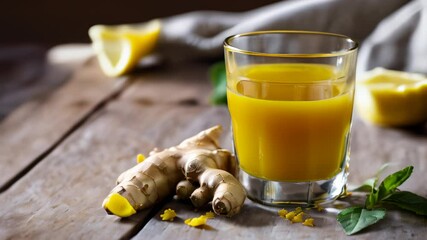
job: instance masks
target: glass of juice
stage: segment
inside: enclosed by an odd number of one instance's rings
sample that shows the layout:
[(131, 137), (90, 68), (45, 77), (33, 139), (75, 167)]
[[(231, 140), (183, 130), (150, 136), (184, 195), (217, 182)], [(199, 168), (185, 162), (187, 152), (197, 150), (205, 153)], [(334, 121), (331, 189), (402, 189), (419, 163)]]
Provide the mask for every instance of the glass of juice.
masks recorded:
[(300, 31), (263, 31), (240, 34), (228, 37), (224, 43), (227, 78), (227, 90), (228, 108), (231, 115), (234, 151), (240, 166), (240, 180), (246, 189), (249, 199), (268, 205), (293, 205), (310, 206), (334, 200), (345, 192), (350, 152), (350, 131), (352, 118), (355, 83), (355, 71), (358, 43), (345, 36), (331, 33)]

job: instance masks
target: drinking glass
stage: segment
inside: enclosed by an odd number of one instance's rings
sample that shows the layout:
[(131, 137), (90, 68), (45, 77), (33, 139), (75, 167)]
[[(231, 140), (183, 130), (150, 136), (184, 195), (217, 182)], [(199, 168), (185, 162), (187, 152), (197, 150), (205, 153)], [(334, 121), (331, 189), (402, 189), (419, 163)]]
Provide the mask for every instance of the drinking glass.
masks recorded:
[(355, 70), (358, 44), (347, 36), (332, 33), (301, 31), (263, 31), (240, 34), (228, 37), (224, 42), (225, 58), (227, 77), (227, 90), (228, 108), (231, 115), (234, 152), (238, 160), (240, 169), (239, 177), (247, 192), (249, 199), (268, 205), (294, 205), (309, 206), (331, 201), (344, 193), (347, 180), (350, 148), (350, 131), (351, 127), (355, 84)]

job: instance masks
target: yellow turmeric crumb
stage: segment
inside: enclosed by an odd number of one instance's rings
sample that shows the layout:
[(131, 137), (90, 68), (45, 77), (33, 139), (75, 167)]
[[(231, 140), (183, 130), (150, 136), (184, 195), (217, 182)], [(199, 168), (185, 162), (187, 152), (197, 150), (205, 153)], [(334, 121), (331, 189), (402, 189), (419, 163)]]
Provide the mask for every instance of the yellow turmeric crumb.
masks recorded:
[(166, 209), (163, 214), (160, 215), (160, 217), (161, 217), (163, 221), (173, 221), (174, 219), (177, 215), (175, 211), (169, 208), (170, 209)]
[(340, 198), (352, 197), (351, 196), (353, 195), (353, 192), (347, 191), (345, 193), (340, 196)]
[(193, 218), (186, 219), (184, 222), (186, 222), (184, 223), (192, 227), (196, 227), (201, 226), (206, 224), (208, 217), (207, 217), (203, 215), (199, 216), (201, 217)]
[(290, 220), (291, 222), (292, 220), (295, 216), (296, 215), (294, 211), (292, 211), (290, 212), (285, 215), (286, 219)]
[(136, 161), (137, 159), (137, 163), (140, 163), (144, 161), (145, 160), (145, 156), (142, 154), (138, 154), (137, 157)]
[(292, 218), (291, 222), (294, 223), (299, 223), (303, 222), (303, 217), (304, 213), (302, 212), (300, 212), (300, 213), (296, 215), (296, 216)]
[(202, 216), (204, 216), (209, 219), (211, 219), (215, 217), (215, 214), (211, 211), (207, 212)]
[(278, 215), (283, 218), (286, 218), (286, 214), (288, 214), (288, 211), (286, 209), (282, 209), (278, 211)]
[(301, 207), (297, 207), (294, 212), (296, 213), (294, 214), (298, 214), (304, 211), (302, 209)]
[(305, 220), (302, 224), (305, 226), (314, 227), (314, 219), (312, 218), (309, 218), (305, 219)]
[(316, 206), (317, 211), (321, 212), (322, 211), (325, 209), (321, 206), (319, 205)]
[[(288, 212), (286, 209), (282, 209), (278, 211), (278, 215), (283, 218), (288, 220), (292, 223), (301, 223), (305, 226), (315, 227), (314, 226), (314, 219), (309, 216), (308, 214), (304, 213), (303, 209), (300, 207), (298, 207), (293, 211)], [(316, 207), (319, 208), (319, 206)]]

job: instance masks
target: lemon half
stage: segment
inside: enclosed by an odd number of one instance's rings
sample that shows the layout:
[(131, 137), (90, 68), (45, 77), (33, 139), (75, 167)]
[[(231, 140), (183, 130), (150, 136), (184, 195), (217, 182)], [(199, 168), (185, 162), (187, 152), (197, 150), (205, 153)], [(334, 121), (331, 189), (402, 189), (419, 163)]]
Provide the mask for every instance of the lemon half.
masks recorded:
[(384, 69), (385, 68), (377, 68), (366, 73), (357, 83), (356, 106), (360, 116), (365, 120), (374, 124), (385, 126), (405, 126), (418, 124), (427, 121), (427, 79), (424, 75)]
[(92, 26), (89, 30), (89, 35), (92, 41), (92, 45), (102, 70), (106, 75), (115, 77), (122, 75), (134, 68), (141, 58), (151, 53), (154, 49), (160, 33), (161, 25), (160, 20), (154, 20), (152, 21), (138, 25), (127, 25), (129, 24), (111, 26), (103, 25), (98, 25)]

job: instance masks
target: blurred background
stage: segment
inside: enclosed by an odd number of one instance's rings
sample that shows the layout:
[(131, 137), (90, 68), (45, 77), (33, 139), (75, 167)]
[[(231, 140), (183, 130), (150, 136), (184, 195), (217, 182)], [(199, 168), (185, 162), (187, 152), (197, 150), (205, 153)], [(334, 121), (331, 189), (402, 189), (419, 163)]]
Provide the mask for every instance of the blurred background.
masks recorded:
[[(69, 64), (57, 64), (53, 66), (47, 55), (48, 51), (56, 46), (73, 43), (89, 43), (88, 30), (94, 24), (116, 24), (144, 22), (153, 19), (166, 17), (197, 10), (212, 10), (238, 12), (252, 9), (279, 1), (267, 0), (248, 1), (244, 0), (219, 0), (211, 1), (189, 0), (180, 1), (166, 0), (143, 1), (139, 0), (106, 1), (94, 0), (83, 0), (65, 1), (49, 0), (27, 1), (18, 0), (14, 1), (2, 1), (0, 19), (0, 121), (21, 104), (31, 99), (43, 97), (53, 89), (63, 84), (76, 67)], [(84, 57), (84, 53), (74, 52), (68, 57)]]
[(0, 40), (0, 44), (14, 45), (21, 44), (37, 44), (45, 46), (51, 46), (62, 43), (83, 42), (89, 42), (87, 31), (90, 26), (97, 24), (112, 24), (142, 22), (157, 18), (161, 18), (191, 11), (200, 10), (213, 10), (237, 12), (248, 10), (279, 1), (269, 0), (258, 0), (254, 1), (240, 0), (217, 0), (213, 1), (187, 0), (176, 1), (172, 0), (155, 0), (151, 1), (131, 0), (111, 1), (89, 0), (60, 1), (50, 0), (26, 1), (18, 0), (16, 1), (3, 1), (0, 17), (0, 28), (2, 32)]
[[(156, 0), (150, 1), (132, 0), (110, 1), (90, 0), (58, 1), (50, 0), (28, 1), (2, 1), (0, 13), (0, 120), (20, 104), (34, 97), (43, 96), (53, 88), (60, 86), (77, 67), (71, 64), (70, 61), (81, 62), (92, 53), (88, 31), (91, 26), (98, 24), (112, 25), (130, 23), (140, 23), (159, 18), (164, 18), (188, 12), (203, 10), (234, 12), (243, 12), (281, 1), (275, 0), (217, 0), (213, 1), (193, 0)], [(287, 23), (304, 25), (305, 29), (312, 28), (313, 23), (327, 27), (328, 31), (350, 35), (357, 40), (364, 39), (373, 30), (377, 23), (383, 20), (380, 31), (374, 32), (370, 45), (363, 42), (365, 50), (369, 46), (368, 54), (364, 54), (367, 70), (380, 65), (392, 69), (407, 69), (417, 72), (425, 72), (424, 57), (427, 50), (425, 43), (426, 30), (423, 26), (427, 24), (426, 0), (392, 0), (326, 1), (318, 2), (314, 0), (310, 3), (320, 3), (318, 7), (312, 11), (307, 11), (312, 21), (305, 21), (306, 15), (297, 12), (289, 17)], [(63, 45), (81, 43), (80, 49), (85, 49), (84, 53)], [(251, 18), (250, 24), (263, 23), (263, 19)], [(61, 54), (53, 54), (57, 48), (61, 45)], [(333, 3), (330, 9), (321, 3)], [(334, 12), (324, 12), (323, 18), (319, 11), (328, 10)], [(387, 18), (392, 12), (394, 16), (391, 20)], [(306, 4), (300, 8), (306, 10)], [(359, 53), (359, 64), (362, 58)]]

